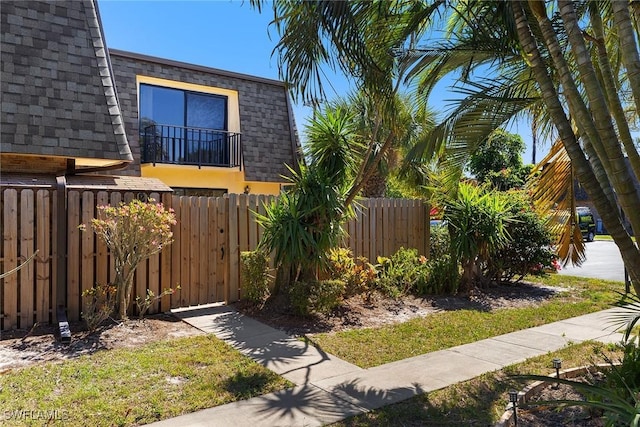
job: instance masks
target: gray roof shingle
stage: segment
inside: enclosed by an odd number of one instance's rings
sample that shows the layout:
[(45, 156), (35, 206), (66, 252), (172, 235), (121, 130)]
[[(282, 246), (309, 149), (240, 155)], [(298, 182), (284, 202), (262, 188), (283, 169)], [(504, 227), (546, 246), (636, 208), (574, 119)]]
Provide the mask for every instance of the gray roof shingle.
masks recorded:
[(1, 65), (0, 87), (2, 95), (0, 152), (20, 154), (39, 154), (72, 158), (85, 158), (109, 160), (116, 162), (129, 162), (133, 159), (124, 128), (110, 65), (96, 5), (93, 0), (71, 1), (3, 1), (0, 10), (1, 39), (0, 43)]

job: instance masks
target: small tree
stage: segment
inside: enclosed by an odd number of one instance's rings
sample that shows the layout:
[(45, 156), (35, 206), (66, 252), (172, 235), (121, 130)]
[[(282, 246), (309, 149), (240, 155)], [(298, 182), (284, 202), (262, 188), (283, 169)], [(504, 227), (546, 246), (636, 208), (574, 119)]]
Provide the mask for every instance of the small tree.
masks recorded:
[(109, 249), (114, 260), (115, 270), (115, 277), (112, 283), (117, 288), (116, 309), (121, 319), (126, 319), (129, 305), (131, 301), (131, 292), (135, 269), (140, 262), (161, 251), (164, 247), (172, 242), (172, 235), (171, 226), (177, 224), (172, 210), (166, 210), (162, 204), (155, 204), (153, 198), (146, 203), (136, 199), (127, 204), (121, 204), (117, 207), (105, 206), (98, 206), (98, 218), (93, 219), (91, 224), (98, 237), (103, 240)]
[(458, 190), (457, 196), (451, 200), (447, 201), (444, 217), (448, 224), (451, 240), (451, 247), (452, 253), (461, 263), (463, 270), (461, 282), (461, 292), (467, 292), (476, 284), (483, 285), (485, 282), (482, 271), (492, 253), (506, 245), (510, 238), (506, 225), (513, 220), (513, 215), (510, 210), (510, 204), (505, 194), (497, 191), (488, 191), (483, 187), (479, 187), (466, 183), (462, 183)]

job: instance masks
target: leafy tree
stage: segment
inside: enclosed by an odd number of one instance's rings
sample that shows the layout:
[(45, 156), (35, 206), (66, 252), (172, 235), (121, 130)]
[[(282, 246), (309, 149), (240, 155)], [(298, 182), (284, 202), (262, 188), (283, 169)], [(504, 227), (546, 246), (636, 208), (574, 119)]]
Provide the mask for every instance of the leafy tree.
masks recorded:
[[(561, 142), (571, 162), (575, 176), (586, 190), (620, 250), (636, 292), (640, 294), (640, 252), (623, 224), (622, 215), (628, 219), (633, 230), (640, 231), (640, 191), (634, 187), (632, 177), (640, 178), (640, 157), (630, 131), (640, 106), (640, 64), (638, 14), (629, 1), (597, 2), (549, 1), (466, 1), (334, 2), (330, 1), (299, 2), (273, 1), (274, 21), (281, 37), (277, 50), (283, 78), (293, 86), (296, 93), (309, 96), (321, 86), (322, 66), (331, 66), (350, 76), (370, 95), (381, 102), (377, 123), (394, 116), (388, 101), (398, 75), (409, 77), (425, 103), (433, 88), (444, 76), (453, 75), (463, 96), (434, 130), (431, 138), (425, 139), (408, 153), (417, 165), (439, 157), (461, 169), (477, 145), (494, 131), (518, 115), (535, 114), (537, 128), (550, 130)], [(445, 40), (419, 40), (434, 24), (434, 15), (448, 25)], [(380, 151), (386, 152), (391, 142), (388, 138)], [(451, 174), (450, 182), (457, 182), (459, 175)], [(549, 196), (561, 195), (559, 191), (550, 191)], [(630, 168), (625, 164), (625, 155), (629, 158)]]
[(477, 148), (470, 156), (468, 167), (469, 171), (481, 182), (487, 182), (497, 189), (503, 191), (516, 187), (522, 187), (531, 168), (524, 166), (521, 155), (525, 148), (524, 142), (520, 136), (516, 134), (509, 133), (501, 129), (498, 129), (487, 138), (481, 142)]
[(507, 231), (510, 237), (507, 243), (490, 254), (483, 273), (487, 279), (495, 282), (506, 281), (510, 282), (522, 280), (526, 275), (544, 275), (546, 270), (555, 269), (557, 265), (556, 256), (550, 248), (552, 241), (550, 228), (546, 220), (536, 210), (528, 194), (520, 190), (511, 190), (506, 194), (510, 201), (510, 213), (513, 219), (507, 225)]
[[(453, 71), (460, 72), (461, 91), (466, 95), (436, 129), (431, 145), (416, 149), (415, 153), (425, 158), (446, 148), (450, 162), (461, 164), (473, 147), (495, 129), (517, 115), (535, 111), (540, 114), (538, 124), (546, 120), (561, 143), (570, 161), (573, 174), (586, 190), (619, 248), (632, 279), (636, 292), (640, 292), (640, 253), (623, 225), (622, 211), (634, 230), (640, 230), (640, 192), (633, 185), (632, 175), (640, 176), (640, 158), (629, 131), (634, 115), (625, 111), (636, 111), (640, 105), (640, 56), (638, 50), (638, 25), (631, 20), (632, 12), (629, 2), (574, 2), (559, 0), (555, 2), (529, 1), (499, 2), (456, 2), (459, 7), (447, 9), (451, 15), (448, 39), (419, 55), (410, 74), (418, 77), (426, 93), (445, 75)], [(538, 193), (558, 202), (571, 195), (565, 181), (556, 181), (551, 174), (539, 182), (548, 188)], [(572, 243), (564, 247), (563, 256), (580, 261), (580, 237), (567, 228)], [(632, 167), (626, 167), (625, 154)], [(480, 69), (486, 77), (478, 79)]]

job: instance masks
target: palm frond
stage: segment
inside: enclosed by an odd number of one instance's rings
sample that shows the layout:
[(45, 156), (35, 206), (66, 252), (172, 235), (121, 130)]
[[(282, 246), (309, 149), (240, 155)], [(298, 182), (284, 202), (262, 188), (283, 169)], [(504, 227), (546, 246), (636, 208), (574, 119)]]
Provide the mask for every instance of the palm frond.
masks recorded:
[(558, 140), (551, 148), (548, 154), (533, 170), (531, 175), (535, 177), (531, 184), (532, 198), (538, 210), (549, 215), (550, 228), (555, 241), (558, 255), (564, 266), (570, 262), (575, 265), (581, 265), (585, 259), (585, 248), (581, 232), (576, 221), (576, 209), (574, 193), (575, 181), (571, 162), (563, 146), (562, 141)]

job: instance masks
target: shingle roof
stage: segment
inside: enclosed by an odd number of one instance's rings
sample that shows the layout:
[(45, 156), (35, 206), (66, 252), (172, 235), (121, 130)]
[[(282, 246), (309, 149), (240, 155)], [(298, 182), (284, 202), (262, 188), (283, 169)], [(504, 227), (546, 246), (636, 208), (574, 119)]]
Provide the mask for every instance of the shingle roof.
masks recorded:
[[(113, 191), (152, 192), (165, 193), (173, 190), (157, 178), (148, 178), (125, 176), (81, 175), (72, 175), (66, 177), (68, 189), (79, 189)], [(41, 188), (52, 188), (56, 186), (56, 178), (51, 175), (46, 175), (11, 173), (3, 173), (0, 177), (0, 187), (8, 187), (19, 188), (23, 187), (32, 189)]]
[(7, 153), (30, 154), (110, 160), (114, 163), (133, 160), (126, 135), (96, 5), (93, 0), (71, 1), (3, 1), (0, 8), (1, 16), (1, 73), (0, 82), (2, 95), (0, 151)]

